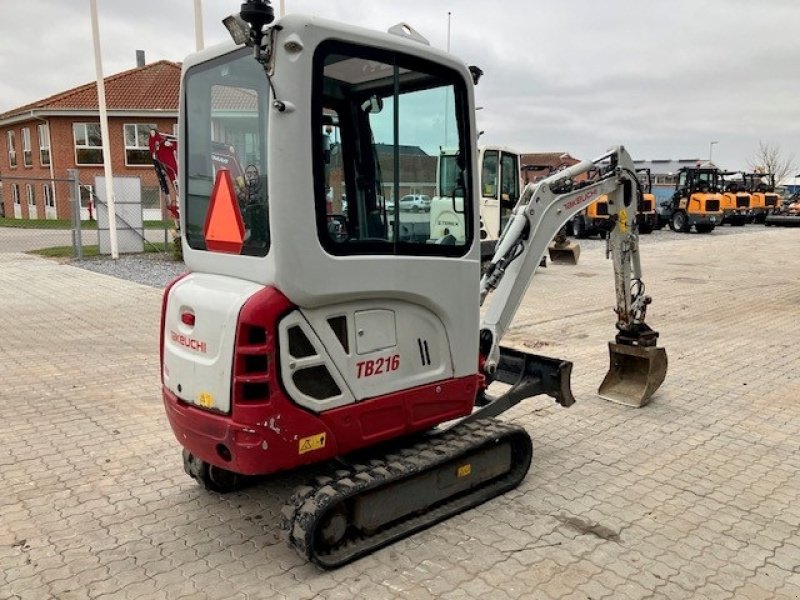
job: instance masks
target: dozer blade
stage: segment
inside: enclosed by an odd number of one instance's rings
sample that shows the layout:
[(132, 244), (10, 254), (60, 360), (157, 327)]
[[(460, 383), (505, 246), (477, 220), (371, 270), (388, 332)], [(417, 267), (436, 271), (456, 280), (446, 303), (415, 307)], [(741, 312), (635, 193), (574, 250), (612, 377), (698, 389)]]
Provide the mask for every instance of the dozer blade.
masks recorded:
[(548, 250), (551, 261), (555, 264), (560, 264), (577, 265), (580, 254), (580, 246), (577, 244), (570, 241), (568, 241), (561, 243), (552, 243), (548, 245)]
[(614, 343), (610, 341), (609, 348), (610, 368), (599, 388), (598, 393), (602, 398), (628, 406), (639, 407), (645, 406), (663, 382), (666, 376), (668, 361), (665, 349), (653, 346), (648, 347)]

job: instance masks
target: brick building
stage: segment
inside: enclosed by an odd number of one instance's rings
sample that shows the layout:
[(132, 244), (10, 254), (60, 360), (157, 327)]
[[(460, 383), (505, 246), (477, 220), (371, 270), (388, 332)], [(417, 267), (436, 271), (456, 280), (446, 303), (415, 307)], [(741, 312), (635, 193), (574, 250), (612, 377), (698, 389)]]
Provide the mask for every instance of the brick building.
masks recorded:
[[(96, 175), (103, 175), (103, 157), (96, 83), (92, 82), (45, 98), (0, 114), (0, 178), (3, 182), (0, 215), (10, 218), (69, 219), (70, 215), (68, 184), (62, 181), (45, 181), (66, 179), (68, 169), (79, 169), (82, 203), (87, 204)], [(173, 132), (177, 119), (181, 64), (168, 61), (160, 61), (106, 77), (105, 84), (112, 169), (115, 176), (135, 176), (141, 178), (143, 206), (158, 210), (160, 198), (157, 181), (147, 146), (149, 130), (154, 127), (162, 131)]]
[[(523, 185), (528, 183), (535, 182), (562, 168), (571, 166), (580, 162), (580, 160), (573, 157), (568, 152), (546, 152), (544, 153), (526, 153), (520, 155), (520, 163)], [(580, 176), (579, 180), (586, 176)]]

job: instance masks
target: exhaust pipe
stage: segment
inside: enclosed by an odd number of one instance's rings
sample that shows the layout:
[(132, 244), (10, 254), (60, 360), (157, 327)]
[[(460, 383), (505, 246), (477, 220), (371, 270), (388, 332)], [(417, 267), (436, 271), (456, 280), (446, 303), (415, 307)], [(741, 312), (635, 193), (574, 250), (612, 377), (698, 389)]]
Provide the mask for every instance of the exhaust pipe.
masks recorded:
[(659, 347), (622, 344), (609, 342), (609, 353), (610, 365), (609, 370), (599, 388), (597, 393), (604, 399), (628, 406), (637, 407), (645, 406), (664, 381), (667, 370), (668, 361), (665, 349)]

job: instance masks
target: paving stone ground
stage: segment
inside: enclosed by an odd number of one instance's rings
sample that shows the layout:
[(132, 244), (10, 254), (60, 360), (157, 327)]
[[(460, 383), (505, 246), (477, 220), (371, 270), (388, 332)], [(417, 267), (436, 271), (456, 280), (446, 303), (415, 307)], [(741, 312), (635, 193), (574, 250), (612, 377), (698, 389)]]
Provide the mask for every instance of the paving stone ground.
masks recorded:
[(797, 340), (800, 329), (800, 263), (797, 259), (798, 231), (751, 227), (730, 235), (691, 235), (644, 245), (645, 278), (654, 301), (648, 321), (660, 332), (671, 362), (667, 380), (649, 406), (636, 410), (605, 402), (594, 394), (607, 366), (606, 342), (613, 336), (611, 267), (597, 242), (586, 244), (578, 267), (549, 267), (536, 277), (508, 339), (510, 343), (574, 361), (573, 388), (579, 402), (567, 410), (541, 398), (525, 402), (503, 417), (524, 425), (535, 439), (533, 470), (517, 490), (337, 571), (326, 573), (306, 564), (278, 539), (279, 509), (293, 487), (310, 475), (307, 471), (276, 477), (248, 491), (222, 497), (199, 489), (182, 471), (179, 453), (160, 404), (158, 374), (159, 290), (23, 254), (0, 255), (0, 599), (177, 598), (483, 599), (800, 598), (800, 363)]

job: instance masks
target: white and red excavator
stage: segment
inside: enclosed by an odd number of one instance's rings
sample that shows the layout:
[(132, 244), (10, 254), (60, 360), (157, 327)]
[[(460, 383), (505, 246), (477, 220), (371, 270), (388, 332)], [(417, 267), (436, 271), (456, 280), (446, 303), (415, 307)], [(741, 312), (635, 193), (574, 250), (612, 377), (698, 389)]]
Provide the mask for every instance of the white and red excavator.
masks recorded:
[[(170, 425), (184, 450), (184, 469), (209, 490), (234, 491), (245, 479), (336, 459), (327, 474), (298, 489), (283, 508), (282, 525), (292, 548), (323, 568), (334, 568), (514, 488), (525, 477), (532, 459), (532, 441), (525, 428), (495, 418), (526, 398), (547, 394), (563, 407), (573, 404), (570, 362), (505, 348), (501, 343), (549, 241), (571, 216), (605, 193), (613, 222), (607, 241), (616, 285), (615, 340), (610, 344), (611, 364), (599, 394), (617, 402), (641, 407), (663, 383), (667, 355), (644, 320), (648, 302), (640, 272), (636, 217), (638, 182), (630, 155), (620, 147), (527, 186), (514, 206), (479, 286), (480, 248), (474, 89), (479, 71), (432, 47), (405, 23), (384, 33), (293, 14), (276, 21), (268, 1), (246, 0), (239, 15), (225, 20), (237, 45), (209, 48), (185, 59), (182, 75), (177, 163), (183, 257), (190, 272), (170, 283), (164, 291), (161, 330), (162, 395)], [(403, 211), (387, 212), (387, 202), (421, 179), (442, 147), (457, 147), (452, 205), (464, 221), (464, 235), (437, 242), (405, 234)], [(346, 193), (347, 214), (333, 213), (332, 182)], [(579, 188), (573, 177), (591, 170), (597, 175)], [(218, 161), (220, 144), (237, 160)], [(503, 393), (490, 391), (493, 381), (509, 385)]]

